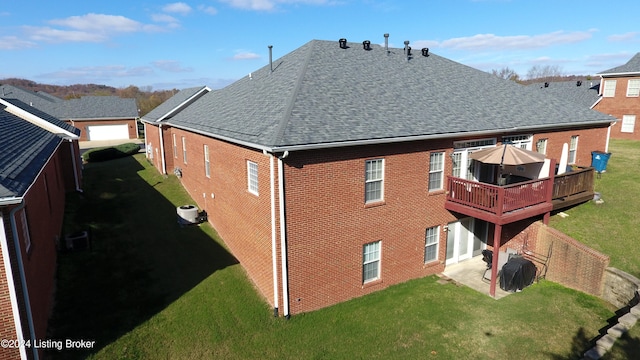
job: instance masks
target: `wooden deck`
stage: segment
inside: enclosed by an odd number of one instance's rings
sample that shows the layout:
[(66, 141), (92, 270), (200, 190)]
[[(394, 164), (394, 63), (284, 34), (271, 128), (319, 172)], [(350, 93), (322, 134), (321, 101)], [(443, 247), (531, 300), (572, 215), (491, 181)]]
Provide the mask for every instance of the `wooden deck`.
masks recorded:
[(446, 209), (501, 225), (544, 214), (551, 211), (571, 206), (592, 199), (594, 194), (593, 188), (595, 172), (593, 168), (584, 168), (551, 178), (536, 179), (504, 186), (482, 183), (455, 177), (447, 177), (447, 200), (445, 204)]

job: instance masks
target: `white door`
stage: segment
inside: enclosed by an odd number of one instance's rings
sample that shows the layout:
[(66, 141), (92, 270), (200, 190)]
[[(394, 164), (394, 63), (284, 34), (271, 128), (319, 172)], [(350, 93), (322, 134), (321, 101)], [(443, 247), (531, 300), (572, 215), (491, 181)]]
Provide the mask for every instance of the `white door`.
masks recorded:
[(446, 255), (446, 263), (447, 265), (459, 262), (480, 254), (482, 250), (486, 248), (488, 229), (488, 224), (484, 221), (473, 218), (465, 218), (448, 224)]
[(120, 125), (110, 125), (88, 126), (87, 129), (87, 138), (92, 141), (99, 140), (112, 140), (129, 139), (129, 133), (127, 124), (122, 124)]
[(494, 176), (496, 169), (496, 165), (488, 164), (484, 164), (473, 160), (468, 156), (475, 151), (481, 150), (488, 147), (483, 147), (481, 148), (470, 148), (456, 149), (452, 155), (453, 166), (452, 173), (453, 176), (469, 180), (485, 182), (490, 183), (494, 183)]

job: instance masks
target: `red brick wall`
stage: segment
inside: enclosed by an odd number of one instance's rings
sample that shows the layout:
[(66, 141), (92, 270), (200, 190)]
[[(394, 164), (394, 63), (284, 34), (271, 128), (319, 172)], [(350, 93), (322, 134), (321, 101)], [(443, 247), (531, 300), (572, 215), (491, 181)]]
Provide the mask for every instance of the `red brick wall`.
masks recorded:
[(65, 120), (65, 122), (81, 130), (80, 141), (87, 141), (87, 126), (115, 125), (128, 124), (129, 130), (129, 139), (137, 139), (138, 136), (137, 131), (137, 125), (135, 119), (118, 119), (116, 120), (85, 120), (79, 121)]
[[(13, 314), (13, 311), (9, 296), (10, 292), (8, 282), (6, 276), (6, 264), (4, 262), (2, 255), (2, 251), (13, 251), (13, 249), (4, 249), (0, 248), (0, 339), (17, 339), (17, 335), (15, 325)], [(18, 348), (12, 349), (0, 349), (0, 360), (19, 359), (20, 357)], [(10, 231), (11, 225), (8, 217), (9, 211), (3, 211), (2, 212), (2, 219), (5, 230)], [(12, 242), (11, 237), (6, 240), (10, 243)]]
[[(47, 322), (52, 308), (57, 254), (55, 241), (61, 234), (66, 192), (64, 178), (60, 173), (64, 168), (62, 159), (68, 149), (63, 143), (45, 166), (37, 179), (33, 184), (24, 198), (24, 209), (18, 210), (15, 214), (16, 225), (28, 291), (36, 339), (46, 339)], [(29, 338), (24, 299), (16, 259), (13, 264), (14, 282), (21, 309), (21, 316), (25, 338)], [(22, 212), (26, 212), (31, 248), (27, 250), (23, 231)], [(4, 222), (8, 239), (13, 245), (13, 236), (11, 232), (11, 225), (8, 220)], [(2, 323), (8, 327), (9, 331), (13, 331), (13, 317)], [(5, 209), (6, 217), (15, 206)], [(3, 291), (0, 299), (6, 295)], [(5, 311), (4, 306), (0, 311)]]
[[(182, 169), (182, 184), (200, 208), (207, 211), (209, 220), (213, 225), (233, 254), (240, 262), (251, 279), (269, 303), (273, 305), (273, 290), (270, 185), (269, 157), (260, 152), (173, 128), (170, 133), (165, 134), (165, 148), (168, 159), (173, 159), (174, 166)], [(249, 192), (247, 182), (247, 159), (258, 164), (259, 190), (257, 196)], [(209, 145), (210, 177), (205, 177), (204, 144)], [(172, 153), (171, 134), (176, 134), (178, 155), (175, 159)], [(183, 161), (182, 147), (184, 135), (186, 140), (187, 162)], [(168, 172), (172, 173), (172, 168), (168, 167)]]
[[(615, 93), (614, 97), (603, 97), (596, 105), (594, 109), (617, 118), (618, 122), (612, 127), (611, 138), (618, 139), (625, 139), (640, 140), (640, 97), (626, 97), (628, 81), (634, 77), (621, 77), (614, 80), (617, 80)], [(633, 133), (625, 133), (621, 132), (621, 128), (623, 115), (636, 115), (636, 123)], [(601, 81), (601, 90), (604, 86), (604, 80), (609, 80), (606, 78)]]
[[(445, 224), (455, 220), (454, 216), (444, 209), (445, 191), (428, 193), (429, 150), (443, 151), (451, 147), (450, 142), (440, 141), (327, 150), (291, 153), (286, 162), (285, 178), (291, 311), (295, 313), (313, 310), (366, 294), (410, 279), (440, 272), (444, 269), (446, 235), (443, 230)], [(384, 158), (384, 202), (365, 206), (365, 159)], [(364, 284), (362, 275), (363, 245), (381, 240), (381, 274), (379, 280)], [(425, 229), (440, 225), (439, 260), (424, 265)], [(451, 162), (445, 160), (445, 174), (451, 172)]]
[(540, 139), (547, 139), (547, 150), (546, 154), (548, 158), (555, 158), (559, 164), (563, 145), (565, 142), (569, 145), (572, 136), (578, 136), (578, 144), (576, 158), (576, 164), (582, 166), (590, 166), (592, 158), (591, 151), (604, 151), (607, 143), (607, 136), (608, 126), (603, 127), (590, 129), (586, 128), (580, 129), (561, 130), (552, 132), (540, 133), (535, 134), (533, 138), (533, 149), (535, 152), (535, 144)]
[[(158, 171), (162, 173), (162, 166), (160, 148), (160, 138), (158, 130), (158, 126), (152, 125), (144, 122), (145, 141), (146, 153), (147, 158), (153, 165)], [(171, 155), (167, 152), (167, 157)], [(168, 148), (167, 151), (171, 151)]]

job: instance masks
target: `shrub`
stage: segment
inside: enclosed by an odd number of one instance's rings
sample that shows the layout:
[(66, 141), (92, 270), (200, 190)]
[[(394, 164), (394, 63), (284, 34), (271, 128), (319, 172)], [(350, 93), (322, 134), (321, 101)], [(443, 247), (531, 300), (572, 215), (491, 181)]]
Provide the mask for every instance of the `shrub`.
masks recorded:
[(138, 153), (140, 149), (140, 145), (133, 143), (126, 143), (120, 145), (108, 147), (98, 148), (92, 149), (85, 152), (82, 156), (83, 160), (87, 162), (98, 162), (105, 161), (128, 156)]

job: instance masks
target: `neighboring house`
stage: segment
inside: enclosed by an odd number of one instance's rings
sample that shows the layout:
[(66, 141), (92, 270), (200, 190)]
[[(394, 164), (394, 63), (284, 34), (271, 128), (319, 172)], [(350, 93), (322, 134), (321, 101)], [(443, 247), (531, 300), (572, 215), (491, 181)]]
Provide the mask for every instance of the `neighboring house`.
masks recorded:
[(56, 243), (61, 235), (66, 192), (81, 189), (81, 165), (78, 146), (79, 130), (18, 100), (12, 99), (0, 99), (0, 310), (2, 321), (0, 325), (0, 339), (14, 341), (12, 344), (30, 340), (31, 347), (5, 347), (0, 352), (0, 359), (24, 359), (36, 357), (35, 341), (47, 340), (47, 324), (52, 307), (56, 268)]
[(48, 94), (40, 92), (34, 92), (10, 85), (0, 85), (0, 98), (15, 98), (55, 117), (81, 130), (80, 141), (95, 140), (107, 140), (136, 139), (138, 135), (137, 121), (138, 117), (138, 109), (135, 99), (112, 96), (85, 96), (78, 99), (63, 100)]
[[(176, 94), (169, 99), (158, 106), (142, 117), (140, 121), (161, 124), (157, 127), (159, 132), (157, 137), (155, 134), (149, 136), (145, 136), (145, 148), (149, 159), (153, 161), (155, 166), (164, 174), (168, 171), (164, 156), (160, 153), (164, 153), (163, 143), (150, 141), (150, 139), (165, 137), (161, 134), (164, 130), (162, 124), (191, 104), (202, 96), (211, 91), (211, 89), (205, 86), (185, 89)], [(170, 162), (170, 168), (174, 169), (172, 159), (165, 159)]]
[(601, 97), (593, 106), (594, 109), (617, 118), (618, 122), (612, 127), (611, 138), (640, 140), (640, 125), (637, 125), (637, 120), (640, 116), (640, 53), (636, 53), (626, 64), (598, 73), (601, 79), (600, 93)]
[[(590, 164), (592, 150), (606, 150), (609, 127), (615, 119), (601, 113), (494, 76), (422, 50), (388, 48), (370, 44), (314, 40), (223, 89), (204, 93), (185, 107), (167, 106), (172, 116), (143, 118), (147, 145), (153, 144), (155, 150), (146, 154), (161, 173), (175, 172), (198, 206), (208, 212), (208, 218), (258, 288), (274, 308), (274, 312), (283, 316), (318, 309), (411, 279), (442, 272), (446, 266), (480, 255), (481, 249), (525, 246), (528, 226), (547, 217), (552, 210), (594, 197), (592, 186), (578, 196), (562, 194), (563, 204), (552, 202), (553, 169), (565, 143), (570, 144), (570, 164)], [(549, 160), (541, 168), (525, 165), (502, 170), (537, 180), (506, 188), (497, 186), (499, 165), (484, 165), (470, 159), (471, 153), (507, 142), (545, 154)], [(476, 197), (461, 199), (461, 195), (479, 193), (495, 195), (490, 202), (478, 205)], [(197, 92), (191, 89), (170, 102), (181, 104)], [(506, 192), (518, 200), (507, 209)]]

